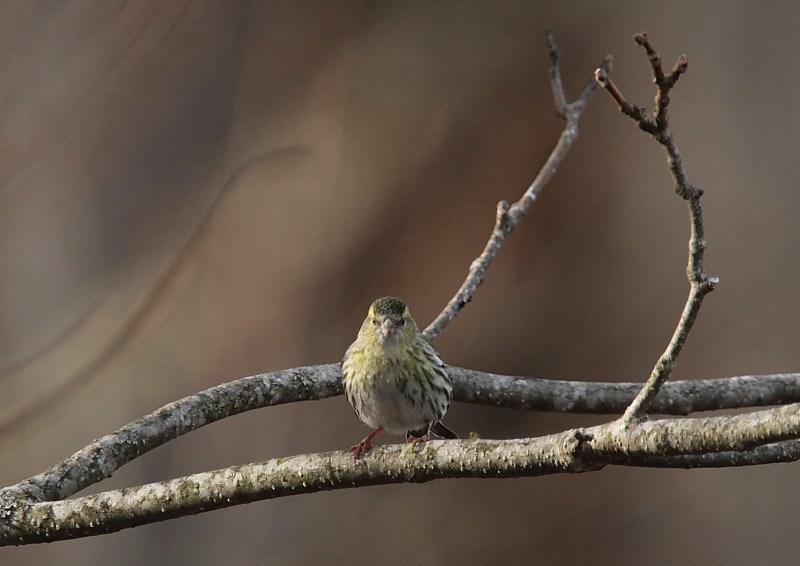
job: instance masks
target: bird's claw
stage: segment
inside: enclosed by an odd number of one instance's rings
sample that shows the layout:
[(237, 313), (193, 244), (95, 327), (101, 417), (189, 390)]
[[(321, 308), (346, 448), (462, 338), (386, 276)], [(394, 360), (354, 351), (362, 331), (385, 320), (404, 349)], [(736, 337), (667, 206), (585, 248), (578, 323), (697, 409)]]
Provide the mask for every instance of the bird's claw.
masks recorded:
[(372, 450), (372, 446), (370, 441), (367, 437), (357, 444), (351, 447), (348, 451), (353, 455), (355, 459), (362, 459), (366, 453)]
[(430, 435), (426, 434), (420, 437), (410, 436), (406, 437), (406, 444), (410, 444), (415, 452), (417, 452), (422, 449), (424, 444), (429, 440), (429, 436)]

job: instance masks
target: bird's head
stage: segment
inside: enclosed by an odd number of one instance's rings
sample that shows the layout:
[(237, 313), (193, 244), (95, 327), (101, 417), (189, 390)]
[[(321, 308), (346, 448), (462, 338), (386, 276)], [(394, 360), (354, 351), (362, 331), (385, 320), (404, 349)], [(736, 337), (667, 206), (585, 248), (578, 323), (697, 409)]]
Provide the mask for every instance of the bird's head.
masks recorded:
[(394, 297), (384, 297), (374, 301), (371, 305), (362, 329), (380, 344), (387, 346), (399, 344), (414, 337), (418, 330), (406, 304), (401, 299)]

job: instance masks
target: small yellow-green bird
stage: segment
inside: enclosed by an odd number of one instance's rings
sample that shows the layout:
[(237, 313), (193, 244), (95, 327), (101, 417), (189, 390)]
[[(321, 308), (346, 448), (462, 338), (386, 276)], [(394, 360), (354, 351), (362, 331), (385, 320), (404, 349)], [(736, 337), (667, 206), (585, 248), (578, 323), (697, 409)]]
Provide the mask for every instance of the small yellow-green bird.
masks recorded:
[(396, 297), (383, 297), (372, 303), (356, 339), (346, 352), (341, 365), (344, 390), (359, 419), (374, 430), (350, 450), (357, 459), (372, 449), (371, 441), (382, 430), (398, 435), (405, 434), (406, 441), (415, 444), (427, 441), (431, 432), (440, 437), (453, 439), (459, 437), (440, 422), (452, 401), (452, 383), (442, 360), (434, 348), (420, 332), (405, 303)]

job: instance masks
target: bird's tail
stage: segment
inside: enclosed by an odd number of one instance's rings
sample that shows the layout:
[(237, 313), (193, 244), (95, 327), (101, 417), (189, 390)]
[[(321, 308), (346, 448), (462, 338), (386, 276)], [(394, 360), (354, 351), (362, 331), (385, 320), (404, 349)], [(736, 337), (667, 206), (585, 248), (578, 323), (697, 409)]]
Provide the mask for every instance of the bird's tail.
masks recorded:
[(431, 425), (430, 430), (433, 434), (442, 438), (449, 439), (459, 439), (458, 435), (441, 423), (441, 421), (437, 421)]

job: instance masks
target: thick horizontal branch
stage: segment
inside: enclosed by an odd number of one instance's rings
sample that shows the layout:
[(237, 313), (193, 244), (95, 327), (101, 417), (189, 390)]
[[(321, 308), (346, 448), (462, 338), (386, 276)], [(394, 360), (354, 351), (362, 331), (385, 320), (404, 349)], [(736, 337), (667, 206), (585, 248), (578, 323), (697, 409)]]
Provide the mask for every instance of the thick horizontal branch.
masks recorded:
[[(420, 446), (392, 445), (378, 447), (363, 460), (356, 460), (347, 452), (302, 455), (197, 474), (177, 479), (62, 501), (39, 503), (18, 502), (12, 510), (4, 506), (4, 519), (0, 527), (0, 545), (53, 541), (112, 532), (139, 525), (259, 500), (320, 491), (390, 483), (425, 482), (442, 478), (494, 478), (536, 476), (559, 473), (576, 473), (599, 469), (607, 465), (648, 465), (652, 458), (677, 459), (715, 452), (744, 453), (800, 436), (800, 403), (744, 415), (694, 419), (669, 419), (629, 424), (622, 421), (535, 438), (507, 440), (483, 440), (432, 441)], [(716, 466), (741, 465), (735, 458), (728, 462), (715, 462)], [(6, 489), (2, 495), (6, 503), (13, 494)]]
[(26, 480), (25, 488), (32, 498), (39, 501), (57, 500), (68, 497), (110, 476), (123, 465), (143, 454), (175, 438), (221, 419), (255, 409), (293, 402), (327, 398), (341, 393), (340, 363), (304, 367), (251, 376), (216, 386), (168, 404), (104, 437), (99, 439), (43, 473)]
[[(255, 409), (292, 402), (323, 399), (341, 394), (339, 363), (296, 368), (252, 376), (216, 386), (167, 405), (94, 442), (55, 466), (21, 483), (32, 501), (53, 501), (66, 498), (112, 475), (117, 469), (141, 455), (177, 437), (223, 418)], [(457, 401), (512, 409), (597, 414), (621, 414), (638, 392), (641, 384), (567, 381), (505, 376), (451, 366), (449, 370), (454, 380), (454, 394)], [(787, 404), (800, 401), (800, 373), (668, 382), (650, 408), (651, 413), (685, 415), (699, 411)]]
[(696, 468), (714, 468), (752, 466), (776, 463), (788, 463), (800, 460), (800, 440), (790, 440), (772, 444), (768, 444), (746, 451), (727, 451), (694, 455), (686, 455), (666, 456), (662, 455), (648, 456), (636, 465), (644, 467), (671, 468), (691, 469)]
[[(449, 370), (454, 379), (454, 394), (457, 401), (512, 409), (587, 414), (622, 414), (641, 388), (641, 382), (589, 382), (506, 376), (451, 366)], [(688, 415), (694, 412), (777, 405), (800, 402), (800, 373), (788, 373), (756, 376), (745, 376), (698, 380), (675, 381), (666, 383), (649, 408), (650, 414), (677, 415)]]

